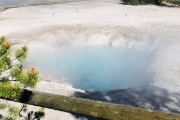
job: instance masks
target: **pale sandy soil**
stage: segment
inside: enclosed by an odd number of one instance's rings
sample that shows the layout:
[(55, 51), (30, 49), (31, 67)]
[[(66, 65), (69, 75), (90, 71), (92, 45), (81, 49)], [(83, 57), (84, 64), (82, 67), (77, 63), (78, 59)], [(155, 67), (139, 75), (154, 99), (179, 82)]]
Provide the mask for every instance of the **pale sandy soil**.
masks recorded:
[(102, 27), (115, 26), (122, 26), (132, 28), (136, 28), (149, 29), (155, 25), (180, 25), (180, 17), (179, 8), (158, 7), (153, 5), (141, 6), (132, 6), (119, 4), (118, 0), (111, 0), (114, 2), (89, 1), (59, 4), (47, 6), (35, 6), (16, 8), (8, 9), (0, 13), (0, 27), (1, 25), (0, 33), (3, 35), (8, 35), (9, 37), (13, 35), (17, 37), (13, 39), (20, 39), (25, 37), (25, 36), (29, 37), (37, 34), (36, 33), (40, 34), (41, 30), (48, 30), (50, 26), (51, 28), (55, 27), (72, 26), (82, 26), (97, 27), (104, 26)]
[[(56, 48), (60, 48), (71, 44), (72, 41), (74, 46), (75, 45), (83, 42), (83, 45), (96, 44), (109, 44), (109, 40), (113, 39), (112, 45), (126, 45), (130, 48), (134, 42), (129, 40), (138, 34), (136, 31), (140, 32), (140, 34), (148, 34), (150, 30), (152, 34), (156, 32), (156, 30), (161, 31), (163, 27), (170, 26), (171, 28), (176, 27), (175, 32), (179, 31), (180, 23), (180, 9), (176, 8), (160, 7), (152, 5), (142, 6), (132, 6), (119, 4), (118, 0), (96, 0), (94, 1), (86, 1), (71, 3), (66, 3), (53, 5), (49, 5), (41, 6), (43, 5), (15, 8), (8, 9), (0, 12), (0, 35), (5, 35), (12, 41), (23, 43), (29, 45), (31, 51), (35, 52), (39, 47), (56, 46)], [(165, 74), (166, 69), (157, 68), (155, 72), (159, 73), (159, 76), (155, 77), (160, 81), (157, 81), (153, 84), (161, 88), (167, 88), (169, 87), (168, 91), (178, 92), (180, 83), (179, 82), (180, 77), (178, 73), (180, 66), (175, 64), (171, 62), (165, 61), (169, 57), (164, 55), (162, 58), (164, 61), (164, 63), (172, 63), (169, 68), (175, 71), (167, 75), (167, 77), (160, 79), (163, 74)], [(37, 86), (36, 90), (46, 92), (50, 92), (69, 96), (76, 92), (84, 92), (81, 90), (75, 89), (69, 85), (59, 84), (51, 82), (40, 82)], [(50, 120), (67, 120), (76, 119), (72, 114), (46, 109), (47, 116), (43, 119)], [(165, 42), (160, 44), (161, 48), (156, 55), (164, 54), (163, 49), (167, 54), (170, 50), (165, 48), (170, 44), (167, 40)], [(164, 64), (163, 64), (155, 59), (159, 58), (157, 57), (151, 60), (153, 61), (152, 69), (156, 68), (157, 65), (161, 65), (162, 68)], [(174, 53), (174, 51), (179, 51), (178, 46), (180, 44), (177, 40), (171, 44), (177, 49), (172, 48)], [(179, 56), (175, 58), (172, 54), (171, 57), (178, 64)], [(156, 48), (156, 43), (163, 40), (158, 40), (152, 43)], [(133, 35), (124, 34), (128, 32), (133, 32)], [(178, 102), (179, 97), (175, 98), (171, 98)], [(163, 34), (167, 32), (167, 29), (163, 29)], [(174, 78), (176, 82), (168, 81)], [(171, 103), (167, 105), (173, 106), (175, 104)], [(120, 34), (121, 35), (120, 39), (116, 36)], [(127, 43), (124, 43), (125, 40), (131, 41)], [(56, 40), (56, 44), (51, 41)], [(97, 42), (99, 37), (101, 41)], [(164, 79), (169, 82), (165, 83)], [(117, 34), (110, 34), (114, 32)], [(171, 35), (178, 35), (173, 33)], [(105, 33), (107, 36), (103, 36)], [(81, 42), (79, 39), (83, 39)], [(177, 109), (180, 110), (179, 106)], [(85, 39), (85, 43), (83, 40)]]
[(71, 85), (63, 84), (56, 83), (54, 82), (40, 81), (36, 87), (35, 90), (44, 92), (49, 93), (57, 94), (62, 95), (69, 96), (73, 96), (73, 93), (76, 92), (85, 92), (82, 90), (73, 88)]

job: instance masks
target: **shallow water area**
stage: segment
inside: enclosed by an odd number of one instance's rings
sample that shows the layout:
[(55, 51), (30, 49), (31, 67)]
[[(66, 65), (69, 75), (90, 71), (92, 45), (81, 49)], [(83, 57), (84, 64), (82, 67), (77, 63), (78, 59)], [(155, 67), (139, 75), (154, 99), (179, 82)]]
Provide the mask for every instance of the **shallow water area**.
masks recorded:
[(132, 87), (139, 87), (144, 86), (148, 84), (152, 78), (151, 74), (148, 71), (148, 63), (149, 59), (147, 54), (142, 51), (131, 49), (123, 47), (109, 47), (111, 46), (101, 47), (90, 46), (88, 47), (68, 47), (61, 50), (51, 51), (49, 52), (37, 51), (36, 54), (30, 54), (29, 57), (30, 61), (34, 63), (40, 71), (49, 73), (54, 76), (55, 76), (58, 81), (56, 82), (66, 82), (72, 84), (73, 87), (82, 89), (105, 90), (122, 89)]
[(39, 5), (48, 5), (61, 3), (74, 2), (79, 1), (83, 1), (81, 0), (0, 0), (0, 7), (15, 7), (24, 6)]

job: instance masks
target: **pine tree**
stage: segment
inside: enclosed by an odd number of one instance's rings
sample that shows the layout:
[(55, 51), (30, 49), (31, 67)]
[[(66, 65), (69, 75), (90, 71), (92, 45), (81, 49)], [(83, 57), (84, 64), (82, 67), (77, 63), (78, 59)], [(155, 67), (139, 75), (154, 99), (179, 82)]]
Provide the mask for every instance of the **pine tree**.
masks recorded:
[(2, 37), (0, 37), (0, 98), (4, 99), (6, 102), (0, 104), (0, 109), (8, 109), (8, 113), (9, 112), (7, 117), (3, 117), (5, 116), (1, 115), (1, 119), (10, 120), (15, 120), (18, 116), (28, 120), (35, 119), (39, 119), (44, 116), (44, 112), (42, 108), (38, 111), (32, 111), (26, 114), (28, 115), (25, 116), (21, 115), (21, 112), (26, 111), (27, 107), (27, 105), (23, 104), (21, 108), (19, 108), (15, 106), (10, 106), (7, 99), (11, 98), (15, 99), (15, 100), (20, 98), (23, 91), (24, 90), (28, 87), (33, 88), (35, 87), (38, 81), (38, 77), (39, 75), (38, 71), (34, 68), (33, 68), (30, 70), (24, 70), (23, 67), (24, 60), (27, 58), (28, 48), (25, 46), (21, 47), (21, 48), (14, 51), (13, 51), (12, 47), (13, 43), (8, 42), (4, 36)]

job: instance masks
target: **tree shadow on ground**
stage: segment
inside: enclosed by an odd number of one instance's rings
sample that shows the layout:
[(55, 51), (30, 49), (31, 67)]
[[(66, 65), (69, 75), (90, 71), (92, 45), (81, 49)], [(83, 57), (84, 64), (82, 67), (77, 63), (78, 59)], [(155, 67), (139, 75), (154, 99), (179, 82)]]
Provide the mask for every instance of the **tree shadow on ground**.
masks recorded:
[(32, 91), (26, 90), (27, 89), (23, 90), (22, 94), (20, 98), (20, 102), (22, 103), (26, 103), (32, 99), (32, 95), (33, 95)]

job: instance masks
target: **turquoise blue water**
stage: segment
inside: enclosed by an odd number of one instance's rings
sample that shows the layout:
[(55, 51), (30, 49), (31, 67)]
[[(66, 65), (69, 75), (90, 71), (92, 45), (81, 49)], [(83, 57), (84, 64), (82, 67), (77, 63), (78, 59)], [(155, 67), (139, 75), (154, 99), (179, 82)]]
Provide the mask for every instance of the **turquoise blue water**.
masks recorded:
[(0, 0), (0, 7), (14, 7), (23, 6), (38, 5), (52, 4), (63, 3), (71, 2), (84, 1), (82, 0)]
[(73, 87), (82, 89), (105, 90), (121, 89), (125, 88), (145, 86), (151, 79), (151, 75), (147, 72), (148, 62), (148, 56), (145, 52), (132, 49), (115, 47), (116, 48), (110, 47), (75, 47), (73, 48), (67, 48), (60, 51), (48, 52), (49, 53), (38, 52), (34, 54), (29, 55), (31, 61), (35, 63), (40, 71), (45, 71), (50, 74), (56, 77), (59, 82), (66, 82), (71, 83)]

